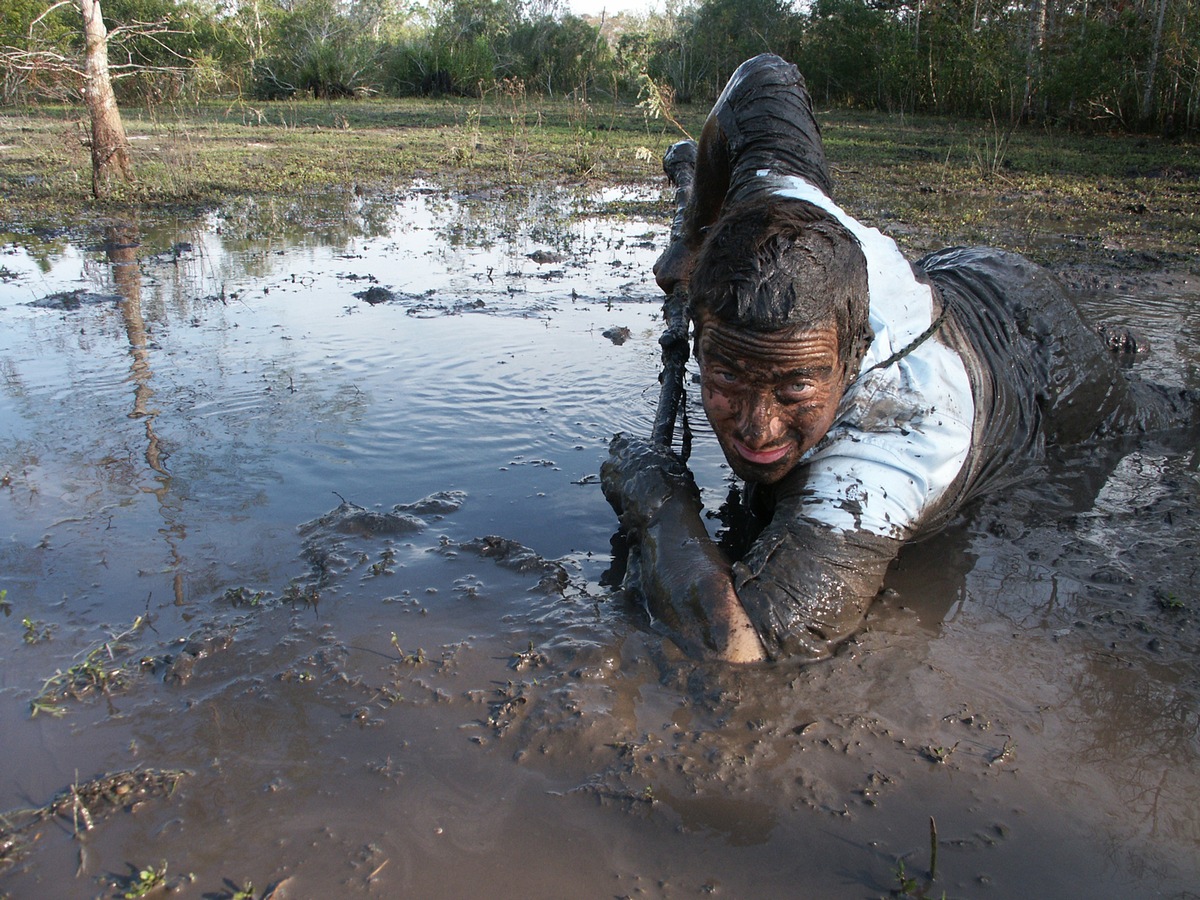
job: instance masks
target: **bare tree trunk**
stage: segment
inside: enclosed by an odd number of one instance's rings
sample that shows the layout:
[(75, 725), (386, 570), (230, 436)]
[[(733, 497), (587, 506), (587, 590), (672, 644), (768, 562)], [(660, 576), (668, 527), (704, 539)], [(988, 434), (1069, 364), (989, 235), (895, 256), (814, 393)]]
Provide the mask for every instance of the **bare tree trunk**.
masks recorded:
[(1143, 124), (1148, 125), (1153, 117), (1154, 90), (1161, 45), (1165, 16), (1167, 5), (1167, 0), (1159, 0), (1157, 7), (1157, 13), (1153, 30), (1150, 56), (1140, 114)]
[(118, 177), (131, 182), (133, 175), (129, 145), (112, 87), (109, 70), (107, 41), (108, 33), (102, 18), (100, 0), (77, 0), (82, 16), (85, 41), (85, 74), (83, 92), (91, 122), (91, 148), (93, 179), (93, 196), (99, 200), (111, 178)]
[(1021, 111), (1021, 118), (1026, 120), (1031, 117), (1033, 96), (1039, 86), (1041, 75), (1042, 53), (1045, 40), (1046, 20), (1046, 0), (1031, 0), (1030, 7), (1026, 51), (1026, 74)]

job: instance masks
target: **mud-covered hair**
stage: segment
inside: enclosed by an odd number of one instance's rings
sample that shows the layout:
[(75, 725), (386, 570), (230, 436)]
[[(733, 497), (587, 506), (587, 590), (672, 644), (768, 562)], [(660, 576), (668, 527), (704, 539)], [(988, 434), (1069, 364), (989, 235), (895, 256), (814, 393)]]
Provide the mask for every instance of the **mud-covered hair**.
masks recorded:
[(794, 327), (817, 328), (831, 323), (836, 327), (840, 359), (848, 364), (863, 353), (871, 335), (868, 323), (869, 302), (866, 261), (857, 238), (830, 214), (809, 202), (776, 196), (764, 202), (761, 198), (740, 202), (725, 208), (703, 242), (688, 284), (692, 315), (698, 323), (706, 312), (736, 327), (762, 332)]

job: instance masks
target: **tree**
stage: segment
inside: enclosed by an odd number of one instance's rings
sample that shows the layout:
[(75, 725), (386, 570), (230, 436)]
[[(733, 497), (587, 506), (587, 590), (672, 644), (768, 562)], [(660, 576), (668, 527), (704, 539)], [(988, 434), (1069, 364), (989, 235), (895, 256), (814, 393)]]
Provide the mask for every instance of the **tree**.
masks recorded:
[(697, 54), (708, 63), (708, 93), (715, 99), (732, 73), (744, 60), (764, 52), (772, 52), (790, 59), (796, 58), (801, 21), (786, 0), (705, 0), (699, 7), (694, 24), (693, 39)]
[(558, 18), (544, 17), (523, 22), (513, 31), (510, 43), (516, 62), (516, 73), (532, 88), (551, 95), (579, 90), (586, 91), (599, 65), (608, 59), (608, 47), (598, 28), (573, 15), (563, 15)]
[[(93, 196), (100, 199), (114, 180), (132, 181), (133, 173), (130, 150), (113, 87), (114, 70), (128, 75), (148, 68), (132, 59), (132, 54), (118, 66), (110, 65), (109, 52), (114, 39), (121, 41), (177, 33), (166, 21), (148, 22), (138, 21), (109, 30), (105, 24), (100, 0), (58, 0), (38, 13), (36, 5), (23, 7), (31, 15), (22, 40), (14, 42), (10, 31), (8, 44), (0, 49), (0, 61), (8, 72), (22, 73), (27, 79), (35, 96), (81, 95), (89, 114)], [(79, 17), (73, 27), (67, 28), (64, 10), (74, 10)]]
[(915, 69), (914, 40), (906, 35), (903, 40), (895, 40), (901, 29), (896, 19), (860, 0), (816, 0), (810, 8), (804, 34), (803, 57), (806, 64), (804, 74), (814, 98), (823, 103), (834, 101), (851, 105), (877, 104), (886, 108), (895, 105), (911, 110), (912, 102), (899, 102), (898, 98), (910, 99), (903, 87), (908, 80), (903, 73)]
[(118, 177), (127, 182), (132, 181), (133, 173), (129, 144), (112, 86), (108, 56), (108, 31), (103, 21), (100, 0), (77, 0), (82, 17), (85, 47), (84, 58), (83, 95), (89, 112), (91, 131), (92, 187), (93, 196), (99, 199), (112, 179)]
[(388, 40), (399, 34), (410, 15), (410, 10), (377, 0), (299, 0), (285, 8), (268, 8), (257, 3), (241, 11), (248, 16), (239, 26), (248, 36), (257, 94), (267, 99), (289, 96), (299, 91), (326, 98), (361, 95), (377, 91), (385, 80), (385, 52)]

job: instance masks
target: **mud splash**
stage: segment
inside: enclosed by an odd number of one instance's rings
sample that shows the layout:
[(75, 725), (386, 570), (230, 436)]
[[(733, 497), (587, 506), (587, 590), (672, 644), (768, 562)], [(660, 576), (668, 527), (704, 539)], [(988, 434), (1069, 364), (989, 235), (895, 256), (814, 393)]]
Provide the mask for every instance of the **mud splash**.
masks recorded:
[[(1200, 601), (1196, 600), (1200, 464), (1195, 447), (1163, 441), (1107, 449), (1107, 458), (1062, 458), (1037, 482), (982, 506), (939, 538), (904, 551), (862, 634), (826, 664), (736, 671), (690, 663), (602, 585), (614, 522), (594, 479), (613, 431), (648, 432), (656, 391), (659, 304), (649, 267), (665, 239), (669, 197), (658, 221), (607, 214), (606, 199), (559, 192), (457, 200), (421, 185), (386, 204), (348, 199), (320, 213), (276, 205), (187, 222), (138, 223), (84, 247), (61, 240), (6, 248), (0, 336), (0, 591), (0, 756), (13, 761), (0, 784), (0, 811), (36, 810), (115, 773), (189, 773), (130, 809), (114, 801), (89, 831), (61, 816), (8, 817), (0, 890), (15, 896), (119, 895), (130, 873), (167, 863), (181, 893), (229, 897), (248, 883), (293, 895), (465, 895), (488, 883), (497, 896), (888, 895), (1184, 896), (1199, 881)], [(1196, 286), (1171, 283), (1168, 291), (1085, 296), (1091, 317), (1145, 334), (1151, 349), (1130, 361), (1155, 377), (1197, 387), (1200, 331)], [(116, 678), (29, 715), (48, 678), (90, 661)], [(714, 440), (699, 431), (692, 462), (711, 509), (729, 486)], [(124, 299), (72, 309), (30, 306), (37, 299), (77, 291)], [(387, 302), (354, 296), (380, 286)]]

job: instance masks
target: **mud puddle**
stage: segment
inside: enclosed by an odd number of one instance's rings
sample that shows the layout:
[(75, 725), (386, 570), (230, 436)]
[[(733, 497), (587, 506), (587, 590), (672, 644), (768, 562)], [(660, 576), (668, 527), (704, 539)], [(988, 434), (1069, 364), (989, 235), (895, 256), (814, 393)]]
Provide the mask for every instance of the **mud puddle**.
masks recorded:
[[(659, 192), (586, 196), (556, 191), (461, 199), (420, 184), (402, 197), (306, 209), (303, 202), (250, 205), (199, 221), (121, 223), (86, 244), (51, 239), (5, 246), (0, 294), (0, 591), (0, 757), (10, 762), (0, 780), (0, 891), (13, 896), (122, 896), (148, 868), (180, 896), (463, 896), (730, 896), (1185, 896), (1200, 880), (1199, 595), (1200, 475), (1196, 447), (1166, 440), (1058, 460), (1051, 472), (902, 555), (864, 633), (828, 664), (738, 672), (689, 663), (601, 586), (614, 522), (594, 479), (613, 431), (648, 432), (656, 394), (658, 303), (649, 268), (666, 237), (662, 221), (616, 213)], [(1198, 385), (1200, 292), (1171, 280), (1159, 292), (1083, 296), (1090, 317), (1139, 329), (1152, 347), (1133, 364), (1171, 382)], [(714, 509), (728, 487), (718, 450), (699, 425), (693, 465)]]

